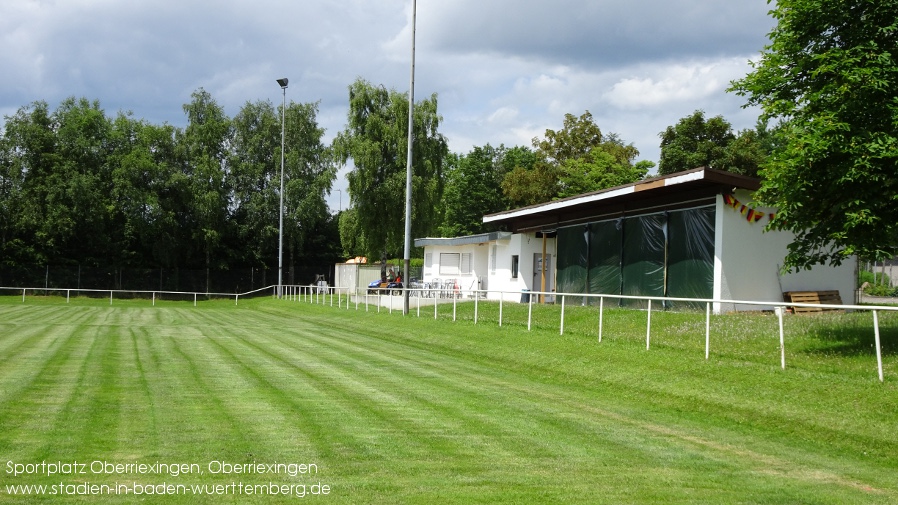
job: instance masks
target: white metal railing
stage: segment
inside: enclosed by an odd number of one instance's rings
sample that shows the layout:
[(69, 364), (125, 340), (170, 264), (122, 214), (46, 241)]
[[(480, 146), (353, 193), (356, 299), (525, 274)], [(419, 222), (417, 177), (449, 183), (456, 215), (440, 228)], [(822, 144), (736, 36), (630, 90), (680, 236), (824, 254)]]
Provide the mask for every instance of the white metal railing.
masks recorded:
[[(605, 299), (646, 301), (646, 350), (650, 349), (651, 341), (652, 302), (679, 302), (705, 306), (705, 360), (710, 358), (710, 321), (713, 305), (772, 307), (778, 318), (780, 346), (781, 368), (786, 368), (785, 340), (783, 317), (787, 307), (802, 307), (865, 311), (872, 311), (877, 365), (880, 383), (884, 381), (878, 312), (898, 312), (898, 306), (818, 304), (791, 302), (687, 298), (625, 295), (567, 293), (531, 291), (509, 291), (466, 289), (434, 290), (430, 287), (385, 289), (348, 288), (311, 285), (284, 285), (282, 300), (322, 304), (348, 309), (354, 304), (357, 311), (363, 303), (367, 313), (371, 305), (375, 305), (378, 313), (385, 305), (391, 314), (396, 309), (404, 312), (404, 293), (409, 292), (409, 313), (414, 299), (414, 312), (420, 318), (422, 306), (433, 305), (433, 319), (439, 318), (439, 306), (452, 304), (452, 321), (457, 320), (457, 305), (460, 300), (474, 303), (473, 323), (478, 324), (479, 300), (499, 301), (498, 325), (502, 327), (504, 304), (519, 297), (527, 298), (517, 303), (528, 305), (527, 330), (532, 330), (534, 300), (540, 296), (560, 301), (559, 334), (564, 334), (566, 300), (570, 297), (586, 299), (598, 299), (598, 342), (602, 342), (605, 305)], [(0, 291), (21, 291), (24, 304), (27, 291), (38, 292), (65, 292), (67, 304), (72, 293), (109, 293), (110, 306), (113, 302), (115, 293), (129, 293), (150, 297), (155, 307), (156, 295), (172, 295), (192, 298), (195, 307), (199, 297), (234, 298), (235, 306), (241, 297), (246, 297), (272, 290), (272, 296), (277, 296), (277, 286), (270, 286), (243, 293), (209, 293), (170, 291), (108, 290), (57, 288), (36, 288), (0, 287)], [(490, 294), (498, 295), (498, 300), (488, 298)]]
[(58, 293), (65, 293), (66, 299), (66, 303), (69, 303), (72, 293), (79, 294), (77, 293), (109, 294), (110, 306), (113, 302), (114, 294), (130, 294), (144, 296), (150, 298), (154, 307), (158, 295), (166, 295), (186, 297), (193, 297), (194, 306), (196, 306), (199, 297), (234, 298), (236, 306), (240, 297), (246, 297), (264, 292), (268, 290), (274, 289), (276, 294), (277, 286), (270, 286), (243, 293), (223, 293), (201, 292), (168, 291), (160, 290), (123, 290), (68, 288), (36, 288), (4, 287), (0, 286), (0, 292), (5, 291), (12, 291), (17, 292), (21, 291), (23, 304), (25, 302), (27, 292)]
[[(527, 330), (532, 329), (534, 299), (540, 296), (560, 301), (559, 334), (564, 335), (565, 307), (567, 298), (598, 299), (598, 342), (602, 342), (605, 304), (605, 299), (646, 301), (646, 349), (650, 350), (652, 302), (668, 303), (673, 302), (687, 303), (705, 307), (705, 360), (710, 358), (710, 325), (712, 306), (754, 306), (764, 308), (772, 308), (778, 319), (781, 369), (786, 368), (785, 338), (783, 317), (788, 307), (802, 307), (843, 310), (871, 311), (873, 316), (874, 338), (880, 383), (884, 381), (878, 313), (882, 311), (898, 312), (898, 306), (816, 304), (793, 302), (691, 298), (625, 295), (566, 293), (531, 291), (505, 291), (472, 289), (468, 290), (455, 290), (449, 295), (433, 296), (428, 293), (428, 288), (420, 288), (367, 290), (361, 295), (358, 288), (327, 287), (323, 293), (318, 286), (293, 286), (294, 290), (291, 299), (305, 301), (309, 303), (326, 303), (329, 295), (331, 307), (336, 296), (337, 307), (349, 309), (354, 300), (356, 311), (364, 302), (365, 312), (369, 311), (369, 305), (376, 305), (378, 313), (385, 302), (391, 314), (396, 303), (395, 299), (399, 299), (397, 309), (404, 311), (404, 291), (409, 292), (409, 312), (411, 312), (413, 299), (416, 315), (420, 318), (422, 302), (426, 305), (433, 304), (433, 318), (438, 319), (439, 304), (452, 304), (452, 320), (456, 321), (458, 300), (474, 303), (473, 323), (478, 323), (479, 301), (483, 299), (499, 303), (498, 325), (503, 326), (503, 305), (510, 294), (513, 299), (524, 294), (528, 307)], [(498, 300), (489, 297), (490, 293), (498, 295)]]

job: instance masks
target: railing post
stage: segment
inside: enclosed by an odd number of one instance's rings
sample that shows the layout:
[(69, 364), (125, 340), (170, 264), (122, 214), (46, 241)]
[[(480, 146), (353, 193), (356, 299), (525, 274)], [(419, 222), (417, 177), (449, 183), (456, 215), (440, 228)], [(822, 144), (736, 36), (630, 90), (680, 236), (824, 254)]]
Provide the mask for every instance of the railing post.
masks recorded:
[(475, 300), (474, 322), (475, 326), (477, 324), (478, 318), (478, 303), (479, 295), (475, 290), (474, 294)]
[(706, 302), (706, 323), (705, 356), (706, 360), (710, 359), (709, 358), (710, 336), (710, 322), (711, 306), (710, 302)]
[(646, 345), (646, 350), (649, 350), (650, 346), (650, 340), (651, 318), (651, 310), (652, 300), (650, 299), (648, 300), (647, 315), (647, 322)]
[(560, 328), (560, 335), (563, 335), (564, 329), (565, 304), (565, 295), (562, 294), (561, 299), (561, 307)]
[(528, 297), (528, 331), (531, 331), (532, 319), (533, 295), (531, 292)]
[(785, 357), (784, 336), (783, 317), (784, 307), (776, 307), (775, 311), (778, 317), (779, 333), (780, 340), (781, 360), (781, 368), (785, 370)]
[(600, 296), (599, 318), (598, 331), (598, 342), (600, 343), (602, 342), (603, 322), (603, 307), (604, 297)]
[(881, 347), (880, 335), (878, 319), (878, 314), (876, 310), (872, 310), (873, 314), (875, 333), (875, 340), (879, 379), (881, 383), (884, 382)]
[(503, 309), (504, 293), (500, 291), (499, 296), (500, 294), (499, 305), (499, 322), (498, 324), (500, 328), (502, 325), (503, 313)]

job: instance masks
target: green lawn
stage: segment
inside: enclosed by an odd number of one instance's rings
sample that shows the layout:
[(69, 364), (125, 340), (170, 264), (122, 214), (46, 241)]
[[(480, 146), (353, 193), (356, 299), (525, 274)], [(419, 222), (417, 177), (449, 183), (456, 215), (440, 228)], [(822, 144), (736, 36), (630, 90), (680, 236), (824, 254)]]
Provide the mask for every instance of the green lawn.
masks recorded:
[[(422, 317), (403, 317), (400, 313), (263, 299), (198, 303), (103, 300), (0, 296), (0, 503), (135, 503), (296, 502), (305, 485), (305, 501), (331, 504), (388, 503), (779, 503), (898, 504), (898, 317), (880, 313), (886, 382), (878, 382), (870, 313), (786, 317), (787, 369), (781, 370), (777, 317), (756, 314), (713, 317), (710, 360), (704, 360), (704, 313), (653, 313), (651, 350), (645, 349), (646, 312), (610, 310), (604, 314), (603, 342), (597, 342), (597, 308), (568, 307), (564, 335), (559, 335), (559, 307), (534, 307), (533, 331), (527, 332), (527, 306), (504, 304), (502, 328), (498, 326), (498, 305), (481, 303), (475, 325), (472, 303), (459, 304), (453, 323), (451, 306), (442, 306), (435, 321), (432, 307), (422, 308)], [(41, 485), (74, 492), (77, 485), (136, 485), (222, 485), (226, 495), (10, 496), (11, 486)], [(86, 474), (49, 475), (42, 462), (87, 463)], [(275, 465), (252, 473), (217, 473), (217, 463)], [(101, 464), (170, 464), (168, 473), (157, 467), (138, 473)], [(278, 496), (245, 494), (283, 485)], [(197, 473), (171, 472), (175, 464), (193, 465)]]

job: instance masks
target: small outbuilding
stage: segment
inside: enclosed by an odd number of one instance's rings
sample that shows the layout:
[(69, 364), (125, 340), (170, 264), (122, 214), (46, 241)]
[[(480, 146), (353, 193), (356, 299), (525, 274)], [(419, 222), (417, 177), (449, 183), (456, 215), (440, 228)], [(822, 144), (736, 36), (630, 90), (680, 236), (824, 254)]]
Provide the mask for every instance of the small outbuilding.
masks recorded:
[[(752, 205), (752, 194), (761, 186), (758, 179), (705, 168), (701, 168), (604, 190), (485, 216), (482, 221), (504, 231), (465, 237), (416, 239), (415, 245), (425, 248), (424, 279), (454, 279), (462, 290), (476, 289), (489, 290), (488, 298), (514, 299), (514, 293), (524, 290), (553, 293), (624, 295), (779, 302), (787, 291), (838, 291), (843, 301), (854, 302), (857, 262), (855, 257), (838, 267), (822, 266), (796, 273), (780, 274), (792, 233), (763, 231), (776, 210)], [(756, 310), (764, 307), (731, 303), (715, 303), (713, 311)], [(567, 303), (591, 303), (587, 297), (576, 297)], [(623, 305), (640, 305), (645, 302), (618, 301)]]

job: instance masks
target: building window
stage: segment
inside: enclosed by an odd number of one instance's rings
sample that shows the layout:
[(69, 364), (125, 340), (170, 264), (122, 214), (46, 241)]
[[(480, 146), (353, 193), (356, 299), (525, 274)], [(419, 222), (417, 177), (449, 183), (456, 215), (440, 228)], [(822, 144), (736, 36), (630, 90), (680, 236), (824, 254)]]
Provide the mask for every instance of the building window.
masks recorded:
[(471, 265), (472, 253), (461, 253), (460, 258), (460, 274), (465, 275), (471, 275), (472, 271)]
[(459, 275), (460, 254), (456, 253), (440, 253), (439, 272), (440, 276), (455, 275)]
[(492, 245), (489, 259), (490, 263), (490, 273), (495, 275), (497, 266), (497, 245)]
[(472, 273), (472, 253), (440, 253), (439, 276), (469, 275)]
[(511, 260), (511, 276), (514, 280), (518, 278), (519, 266), (519, 255), (512, 255)]
[(433, 253), (425, 253), (424, 258), (424, 276), (426, 277), (431, 274), (433, 266)]

